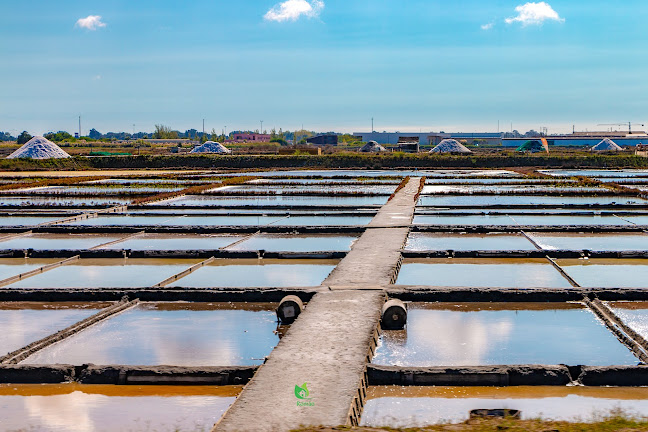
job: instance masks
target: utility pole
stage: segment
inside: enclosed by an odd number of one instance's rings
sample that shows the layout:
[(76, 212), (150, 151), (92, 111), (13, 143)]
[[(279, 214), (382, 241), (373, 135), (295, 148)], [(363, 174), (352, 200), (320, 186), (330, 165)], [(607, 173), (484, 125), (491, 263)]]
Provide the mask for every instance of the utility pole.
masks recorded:
[(260, 123), (261, 125), (260, 134), (263, 134), (263, 120), (261, 120)]
[(203, 137), (205, 134), (205, 119), (203, 119), (203, 129), (202, 127)]
[(81, 116), (79, 116), (79, 137), (81, 137), (82, 136), (81, 131)]
[(372, 116), (371, 121), (371, 131), (373, 134), (374, 130), (374, 119)]

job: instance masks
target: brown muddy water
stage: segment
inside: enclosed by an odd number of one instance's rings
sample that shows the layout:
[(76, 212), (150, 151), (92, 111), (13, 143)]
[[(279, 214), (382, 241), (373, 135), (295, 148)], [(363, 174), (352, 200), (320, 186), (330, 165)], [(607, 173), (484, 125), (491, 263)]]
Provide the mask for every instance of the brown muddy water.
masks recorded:
[(64, 432), (137, 431), (174, 432), (208, 432), (242, 391), (240, 386), (122, 386), (62, 384), (58, 385), (0, 385), (0, 430), (13, 430)]
[(619, 342), (589, 310), (579, 303), (466, 303), (462, 304), (442, 303), (409, 303), (407, 329), (400, 331), (383, 331), (373, 363), (383, 365), (410, 366), (479, 366), (483, 365), (556, 364), (603, 366), (608, 365), (635, 365), (639, 362), (626, 347)]
[(648, 415), (648, 388), (545, 387), (414, 387), (378, 386), (368, 388), (368, 398), (362, 417), (361, 426), (369, 426), (414, 427), (442, 423), (457, 423), (467, 420), (471, 409), (499, 409), (504, 408), (521, 410), (523, 419), (541, 418), (547, 420), (580, 421), (593, 421), (614, 409), (621, 408), (627, 413), (642, 416)]

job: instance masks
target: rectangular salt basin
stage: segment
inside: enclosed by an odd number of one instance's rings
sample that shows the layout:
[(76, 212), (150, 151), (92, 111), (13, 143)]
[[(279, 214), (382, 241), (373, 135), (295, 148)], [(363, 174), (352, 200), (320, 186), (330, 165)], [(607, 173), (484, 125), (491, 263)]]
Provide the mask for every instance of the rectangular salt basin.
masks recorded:
[(43, 303), (21, 302), (0, 303), (0, 345), (0, 357), (63, 329), (96, 313), (100, 309), (110, 305), (105, 303)]
[(160, 432), (209, 431), (234, 401), (242, 389), (238, 386), (139, 386), (83, 385), (70, 383), (53, 385), (0, 385), (0, 430), (63, 432), (127, 431), (153, 431)]
[(337, 264), (338, 260), (301, 260), (241, 259), (231, 260), (223, 259), (217, 259), (209, 265), (205, 266), (169, 285), (166, 287), (182, 287), (199, 288), (222, 287), (242, 288), (247, 287), (296, 287), (319, 286), (334, 268)]
[(516, 225), (513, 219), (506, 215), (470, 215), (462, 216), (440, 215), (415, 215), (413, 222), (414, 225), (448, 225), (459, 226), (482, 225), (492, 225), (503, 226)]
[(51, 222), (65, 218), (65, 216), (0, 216), (0, 226), (7, 227), (28, 227), (37, 225), (48, 222)]
[(643, 251), (648, 250), (648, 236), (645, 234), (627, 233), (599, 233), (595, 234), (573, 233), (530, 233), (530, 235), (543, 249), (556, 250), (579, 250), (602, 251)]
[(358, 238), (353, 236), (322, 235), (314, 236), (280, 235), (273, 235), (256, 235), (227, 249), (235, 251), (256, 251), (258, 250), (288, 252), (306, 252), (329, 251), (349, 251), (353, 242)]
[(541, 386), (527, 387), (417, 387), (377, 386), (368, 388), (367, 400), (360, 425), (367, 427), (415, 427), (443, 423), (460, 423), (469, 419), (469, 412), (474, 409), (512, 409), (521, 410), (521, 419), (528, 420), (540, 418), (545, 420), (581, 422), (593, 422), (618, 408), (629, 414), (644, 417), (648, 411), (648, 388), (546, 387)]
[(23, 196), (19, 197), (13, 196), (4, 196), (0, 198), (0, 206), (20, 206), (39, 205), (62, 206), (103, 206), (111, 204), (117, 205), (129, 203), (133, 199), (121, 197), (76, 197), (66, 196), (68, 197), (54, 196), (45, 197), (37, 196)]
[(99, 245), (117, 240), (121, 236), (112, 236), (93, 234), (33, 234), (25, 236), (19, 237), (4, 241), (0, 241), (0, 249), (15, 249), (24, 250), (28, 249), (41, 250), (78, 250), (89, 249)]
[(308, 196), (304, 195), (292, 196), (280, 195), (276, 196), (187, 196), (160, 202), (169, 206), (325, 206), (354, 206), (383, 205), (387, 202), (388, 196)]
[(576, 176), (599, 177), (644, 177), (648, 176), (648, 170), (636, 169), (625, 169), (619, 170), (607, 169), (595, 170), (597, 169), (589, 170), (580, 170), (576, 169), (572, 170), (561, 170), (557, 169), (553, 170), (539, 170), (538, 172), (556, 177), (572, 177)]
[(636, 197), (628, 196), (544, 196), (522, 195), (441, 195), (431, 196), (421, 196), (418, 206), (476, 206), (499, 205), (586, 205), (623, 204), (635, 204), (647, 205), (648, 201)]
[(483, 250), (536, 250), (533, 244), (521, 234), (490, 233), (488, 234), (466, 234), (462, 233), (458, 234), (442, 233), (422, 233), (414, 232), (409, 235), (405, 249), (409, 251), (450, 250), (462, 251)]
[(276, 215), (270, 216), (173, 216), (169, 215), (165, 216), (136, 216), (126, 215), (124, 216), (102, 216), (97, 218), (87, 219), (71, 223), (68, 225), (87, 226), (264, 226), (280, 220), (284, 217)]
[(506, 259), (502, 258), (490, 259), (472, 259), (456, 258), (454, 259), (407, 259), (402, 266), (396, 282), (397, 285), (419, 285), (445, 287), (505, 288), (570, 288), (571, 284), (545, 259)]
[(580, 285), (584, 287), (609, 288), (627, 288), (648, 289), (648, 260), (642, 259), (561, 259), (556, 261), (565, 271), (570, 276)]
[(0, 280), (2, 280), (40, 268), (40, 267), (55, 263), (61, 260), (57, 259), (44, 259), (22, 258), (0, 258)]
[(273, 226), (362, 226), (367, 224), (372, 221), (373, 216), (291, 216), (282, 218), (269, 224)]
[(584, 305), (571, 303), (410, 303), (406, 330), (383, 332), (373, 363), (381, 365), (410, 366), (462, 366), (540, 364), (553, 365), (557, 364), (598, 366), (613, 365), (636, 365), (639, 361)]
[(144, 234), (124, 241), (107, 246), (105, 249), (130, 250), (214, 250), (222, 248), (238, 241), (244, 238), (239, 236), (219, 235), (201, 235), (179, 234), (172, 235), (152, 234)]
[(201, 260), (173, 259), (125, 259), (81, 259), (8, 285), (9, 288), (133, 288), (150, 287), (170, 277), (187, 269)]
[(26, 359), (22, 364), (54, 364), (58, 363), (79, 365), (89, 363), (99, 364), (205, 366), (227, 366), (260, 365), (278, 342), (276, 315), (271, 304), (240, 304), (237, 309), (230, 304), (208, 303), (144, 303), (101, 322), (67, 339), (39, 351)]

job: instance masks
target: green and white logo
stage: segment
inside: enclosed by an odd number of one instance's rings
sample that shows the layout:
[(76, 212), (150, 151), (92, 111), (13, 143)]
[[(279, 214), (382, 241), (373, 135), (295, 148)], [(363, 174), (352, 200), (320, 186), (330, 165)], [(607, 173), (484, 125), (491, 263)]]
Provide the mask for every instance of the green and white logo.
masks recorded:
[(313, 406), (315, 405), (310, 397), (310, 392), (307, 386), (306, 381), (303, 385), (299, 386), (300, 385), (295, 385), (294, 393), (296, 398), (298, 399), (297, 406)]

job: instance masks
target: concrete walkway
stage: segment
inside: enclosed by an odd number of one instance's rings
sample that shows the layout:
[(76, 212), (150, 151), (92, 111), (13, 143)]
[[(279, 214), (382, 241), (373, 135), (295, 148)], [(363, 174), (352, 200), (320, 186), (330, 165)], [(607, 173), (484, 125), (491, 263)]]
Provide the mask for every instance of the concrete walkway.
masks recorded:
[[(366, 394), (366, 369), (373, 356), (377, 341), (381, 309), (386, 297), (383, 288), (394, 280), (401, 262), (401, 250), (407, 238), (415, 207), (414, 197), (418, 191), (421, 179), (412, 179), (378, 213), (347, 255), (323, 283), (329, 290), (316, 294), (296, 321), (234, 403), (215, 427), (214, 431), (287, 431), (300, 426), (323, 426), (356, 425), (360, 418)], [(305, 383), (308, 393), (303, 392), (300, 399), (296, 386), (303, 388)]]

